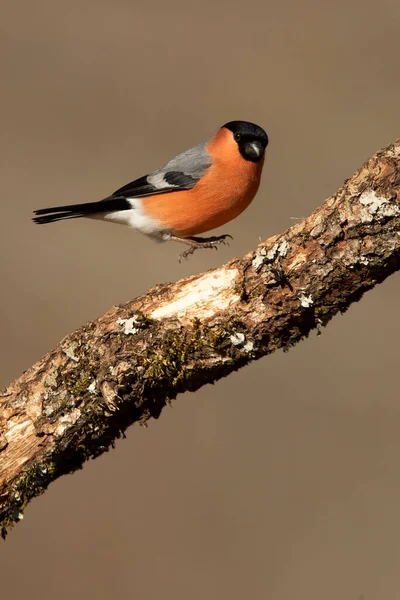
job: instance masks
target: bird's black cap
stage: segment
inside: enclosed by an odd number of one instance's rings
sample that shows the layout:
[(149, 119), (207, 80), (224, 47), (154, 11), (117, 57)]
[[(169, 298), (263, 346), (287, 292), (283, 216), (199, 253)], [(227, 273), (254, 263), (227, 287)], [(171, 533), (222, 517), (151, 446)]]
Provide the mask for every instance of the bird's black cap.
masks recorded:
[(263, 144), (264, 148), (267, 146), (269, 141), (268, 136), (264, 129), (257, 125), (253, 123), (245, 121), (233, 121), (226, 123), (223, 127), (233, 132), (234, 134), (239, 133), (248, 138), (252, 138), (258, 140)]

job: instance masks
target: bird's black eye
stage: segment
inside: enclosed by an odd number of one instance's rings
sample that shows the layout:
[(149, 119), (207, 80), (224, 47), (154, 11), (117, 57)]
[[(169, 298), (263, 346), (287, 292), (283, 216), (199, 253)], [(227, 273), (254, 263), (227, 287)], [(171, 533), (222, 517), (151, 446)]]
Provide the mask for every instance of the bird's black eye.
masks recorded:
[(241, 133), (237, 132), (234, 135), (234, 137), (235, 141), (239, 142), (241, 139)]

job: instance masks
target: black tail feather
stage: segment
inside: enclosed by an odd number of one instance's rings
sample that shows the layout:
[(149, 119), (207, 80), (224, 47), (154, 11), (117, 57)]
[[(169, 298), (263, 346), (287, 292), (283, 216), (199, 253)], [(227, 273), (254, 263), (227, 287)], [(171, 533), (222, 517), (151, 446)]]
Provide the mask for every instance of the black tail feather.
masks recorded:
[(60, 206), (56, 207), (40, 209), (34, 211), (34, 215), (42, 215), (33, 218), (33, 221), (38, 224), (44, 224), (67, 219), (84, 217), (85, 215), (106, 212), (110, 212), (131, 209), (132, 207), (129, 201), (124, 198), (118, 197), (111, 197), (100, 201), (81, 204)]
[(65, 213), (49, 215), (35, 217), (32, 219), (34, 223), (41, 224), (45, 224), (63, 220), (75, 218), (79, 218), (85, 216), (84, 213), (77, 213), (65, 212)]
[(70, 205), (60, 206), (35, 210), (34, 213), (37, 215), (41, 215), (60, 212), (83, 212), (83, 208), (88, 205), (88, 207), (92, 204), (99, 204), (97, 203), (88, 203), (87, 205), (83, 204), (79, 205)]

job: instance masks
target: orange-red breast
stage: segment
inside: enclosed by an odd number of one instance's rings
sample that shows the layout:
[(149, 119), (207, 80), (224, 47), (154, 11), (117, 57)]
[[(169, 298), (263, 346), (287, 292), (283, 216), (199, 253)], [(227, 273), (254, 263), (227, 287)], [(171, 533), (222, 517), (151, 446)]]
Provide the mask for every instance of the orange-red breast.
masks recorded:
[(224, 241), (227, 236), (200, 238), (196, 236), (216, 228), (232, 220), (245, 210), (255, 196), (259, 186), (268, 136), (261, 127), (247, 121), (232, 121), (222, 126), (213, 138), (175, 157), (163, 167), (120, 188), (110, 196), (101, 201), (35, 210), (36, 217), (32, 220), (40, 224), (79, 217), (94, 218), (127, 225), (159, 241), (173, 240), (188, 244), (187, 254), (199, 247), (212, 247)]

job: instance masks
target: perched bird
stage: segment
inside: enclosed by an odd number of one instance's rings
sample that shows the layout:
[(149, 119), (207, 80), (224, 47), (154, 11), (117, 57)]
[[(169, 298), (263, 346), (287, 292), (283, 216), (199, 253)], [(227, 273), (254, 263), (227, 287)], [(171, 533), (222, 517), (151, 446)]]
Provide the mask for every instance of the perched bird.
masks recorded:
[(259, 186), (268, 136), (261, 127), (247, 121), (232, 121), (222, 126), (213, 138), (178, 155), (161, 168), (126, 185), (101, 201), (55, 207), (36, 210), (33, 220), (39, 224), (80, 217), (93, 218), (127, 225), (159, 241), (171, 240), (185, 244), (189, 247), (182, 255), (191, 254), (195, 249), (215, 247), (231, 236), (195, 237), (225, 224), (235, 218), (247, 208), (255, 196)]

